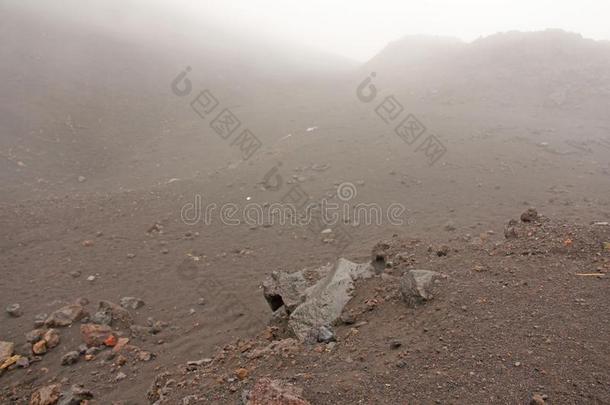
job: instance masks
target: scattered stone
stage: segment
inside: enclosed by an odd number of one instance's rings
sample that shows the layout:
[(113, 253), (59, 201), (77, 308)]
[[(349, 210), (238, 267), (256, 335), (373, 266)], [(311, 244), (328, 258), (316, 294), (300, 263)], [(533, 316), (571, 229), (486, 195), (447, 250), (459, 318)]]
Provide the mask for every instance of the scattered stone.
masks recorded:
[(42, 340), (37, 341), (32, 347), (32, 352), (37, 355), (41, 355), (46, 353), (47, 351), (47, 346), (46, 341)]
[(302, 389), (296, 387), (282, 381), (263, 378), (258, 380), (251, 390), (242, 394), (243, 403), (246, 405), (312, 405), (302, 398)]
[(149, 330), (150, 333), (153, 334), (157, 334), (161, 332), (167, 325), (165, 322), (159, 321), (154, 321), (151, 326)]
[(397, 349), (401, 347), (403, 343), (397, 340), (394, 340), (390, 342), (390, 348), (393, 349)]
[[(121, 367), (127, 363), (127, 358), (121, 355), (117, 355), (119, 356), (116, 359), (115, 364)], [(111, 352), (110, 354), (115, 355), (115, 354)]]
[(433, 292), (435, 284), (440, 278), (440, 273), (427, 270), (410, 270), (401, 277), (400, 284), (400, 288), (403, 299), (409, 306), (414, 306), (420, 303), (431, 300), (434, 297)]
[(21, 356), (17, 359), (16, 363), (15, 363), (18, 368), (28, 368), (30, 364), (29, 358)]
[(37, 314), (34, 318), (34, 326), (38, 328), (44, 326), (45, 322), (48, 317), (48, 314), (44, 313), (40, 313), (42, 314)]
[(86, 355), (94, 356), (100, 353), (103, 349), (103, 348), (99, 346), (87, 347), (85, 344), (86, 349), (85, 352)]
[(538, 213), (536, 209), (534, 208), (529, 208), (524, 212), (522, 213), (520, 218), (522, 222), (535, 222), (538, 218)]
[(94, 246), (94, 242), (91, 240), (85, 240), (81, 243), (83, 247), (90, 247)]
[(35, 343), (42, 339), (46, 331), (46, 329), (35, 329), (25, 334), (26, 340), (27, 342), (31, 343)]
[(137, 256), (133, 253), (128, 253), (127, 256), (128, 259), (132, 259), (136, 257)]
[(80, 277), (82, 273), (80, 271), (76, 270), (75, 271), (71, 271), (69, 274), (74, 278), (76, 278)]
[(546, 403), (544, 396), (539, 394), (535, 394), (531, 396), (529, 403), (529, 405), (545, 405)]
[(144, 306), (145, 304), (143, 300), (139, 298), (133, 297), (124, 297), (120, 299), (120, 305), (124, 308), (135, 310), (136, 310)]
[(348, 314), (344, 314), (340, 317), (340, 321), (345, 325), (353, 325), (356, 321), (356, 320), (352, 314), (346, 313)]
[(151, 361), (153, 358), (154, 357), (152, 353), (147, 351), (139, 351), (137, 356), (138, 358), (138, 360), (145, 362)]
[(322, 343), (328, 343), (336, 341), (336, 338), (334, 333), (330, 327), (324, 326), (320, 326), (317, 331), (316, 341)]
[(518, 235), (516, 225), (517, 227), (517, 221), (513, 219), (511, 219), (505, 227), (504, 230), (504, 235), (506, 239), (517, 239)]
[(234, 373), (236, 377), (240, 380), (244, 380), (245, 379), (249, 376), (249, 372), (247, 369), (243, 368), (237, 368)]
[(62, 327), (71, 325), (72, 323), (82, 319), (83, 318), (88, 315), (82, 305), (76, 304), (71, 304), (63, 307), (53, 312), (45, 321), (45, 325), (48, 327)]
[(127, 378), (127, 375), (125, 373), (121, 372), (120, 372), (115, 376), (115, 380), (118, 381), (125, 380), (123, 379)]
[(92, 282), (94, 282), (96, 279), (97, 278), (93, 275), (91, 275), (87, 277), (87, 281)]
[(202, 365), (211, 363), (213, 360), (210, 358), (204, 358), (204, 359), (192, 361), (188, 361), (187, 364), (187, 366), (191, 366), (198, 367), (202, 366)]
[(70, 391), (62, 393), (61, 401), (56, 405), (83, 405), (88, 404), (90, 399), (94, 396), (92, 392), (86, 389), (81, 385), (73, 385)]
[(104, 345), (108, 347), (115, 347), (117, 343), (117, 339), (115, 335), (114, 334), (110, 334), (104, 341)]
[(6, 369), (14, 365), (22, 356), (18, 355), (13, 355), (0, 364), (0, 374)]
[(43, 387), (35, 391), (32, 395), (30, 401), (30, 405), (53, 405), (57, 403), (61, 395), (59, 383), (47, 386)]
[(436, 249), (436, 252), (437, 256), (442, 257), (446, 256), (448, 255), (450, 251), (450, 247), (447, 245), (442, 245)]
[(130, 313), (124, 308), (116, 304), (109, 301), (99, 301), (98, 312), (102, 312), (110, 314), (113, 323), (118, 323), (118, 326), (128, 328), (133, 324), (133, 319)]
[(97, 311), (96, 313), (92, 315), (90, 319), (91, 323), (93, 323), (101, 325), (110, 325), (112, 322), (112, 316), (110, 313), (103, 311)]
[(61, 365), (65, 366), (74, 364), (78, 361), (80, 354), (76, 351), (72, 351), (67, 353), (62, 357), (61, 361)]
[(91, 324), (83, 324), (80, 328), (81, 335), (83, 340), (89, 347), (98, 346), (102, 346), (105, 340), (112, 334), (112, 330), (109, 326), (105, 325)]
[(122, 338), (119, 338), (113, 348), (113, 352), (117, 353), (119, 352), (129, 343), (130, 339), (125, 337), (120, 337)]
[(11, 304), (6, 307), (6, 312), (7, 312), (9, 316), (16, 318), (22, 316), (21, 306), (17, 303), (13, 303), (15, 304)]
[(182, 397), (181, 404), (179, 405), (194, 405), (198, 403), (200, 403), (199, 398), (195, 395), (189, 395), (183, 398)]
[(13, 355), (15, 346), (13, 342), (1, 341), (0, 342), (0, 363), (2, 363)]
[(85, 176), (80, 175), (79, 177), (78, 175), (78, 182), (81, 183), (85, 182), (87, 180)]
[(48, 329), (41, 338), (46, 342), (47, 349), (51, 349), (57, 346), (60, 342), (60, 337), (59, 332), (55, 329)]
[(455, 231), (456, 229), (456, 227), (455, 223), (451, 220), (450, 220), (446, 222), (444, 226), (444, 230), (449, 232), (451, 231)]

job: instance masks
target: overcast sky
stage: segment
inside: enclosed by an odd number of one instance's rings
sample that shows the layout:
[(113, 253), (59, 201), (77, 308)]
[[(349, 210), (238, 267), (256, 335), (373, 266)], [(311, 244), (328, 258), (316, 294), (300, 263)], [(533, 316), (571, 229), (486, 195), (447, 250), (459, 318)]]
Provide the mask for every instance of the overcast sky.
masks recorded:
[(29, 8), (39, 13), (51, 13), (59, 17), (88, 19), (120, 31), (155, 32), (159, 35), (166, 35), (164, 29), (187, 32), (187, 27), (205, 27), (211, 20), (229, 32), (244, 34), (253, 38), (260, 34), (277, 40), (301, 43), (317, 49), (349, 57), (358, 61), (366, 61), (377, 53), (389, 42), (410, 34), (424, 34), (456, 37), (468, 41), (501, 31), (517, 30), (526, 31), (560, 28), (580, 33), (587, 38), (610, 40), (610, 0), (340, 0), (61, 0), (0, 0), (0, 13), (3, 5), (11, 4)]
[(452, 36), (468, 41), (500, 31), (517, 30), (540, 30), (548, 28), (559, 28), (580, 33), (589, 38), (610, 40), (610, 0), (370, 0), (206, 0), (195, 6), (225, 24), (263, 31), (275, 36), (279, 36), (362, 61), (371, 57), (390, 41), (409, 34), (426, 34)]

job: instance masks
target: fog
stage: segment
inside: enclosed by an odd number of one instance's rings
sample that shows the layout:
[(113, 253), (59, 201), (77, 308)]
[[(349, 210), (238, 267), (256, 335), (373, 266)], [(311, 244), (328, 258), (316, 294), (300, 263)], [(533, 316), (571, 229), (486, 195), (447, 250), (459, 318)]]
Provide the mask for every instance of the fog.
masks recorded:
[(452, 37), (467, 41), (499, 32), (515, 30), (532, 31), (554, 28), (577, 32), (588, 38), (610, 41), (610, 3), (596, 0), (573, 1), (569, 0), (467, 0), (458, 2), (449, 0), (405, 1), (396, 0), (358, 1), (341, 0), (335, 1), (314, 0), (310, 1), (290, 0), (283, 1), (265, 0), (209, 0), (205, 1), (187, 0), (171, 1), (155, 0), (101, 1), (97, 0), (81, 1), (71, 0), (59, 3), (50, 0), (34, 1), (18, 1), (4, 0), (1, 6), (25, 8), (36, 14), (48, 14), (109, 30), (138, 35), (151, 41), (161, 41), (164, 36), (177, 37), (185, 41), (205, 40), (208, 26), (244, 37), (258, 37), (276, 42), (295, 43), (362, 62), (371, 58), (388, 43), (407, 35), (428, 35)]
[(610, 3), (599, 1), (322, 1), (0, 0), (0, 404), (60, 405), (109, 404), (189, 405), (520, 404), (536, 405), (610, 403), (608, 276), (610, 272)]

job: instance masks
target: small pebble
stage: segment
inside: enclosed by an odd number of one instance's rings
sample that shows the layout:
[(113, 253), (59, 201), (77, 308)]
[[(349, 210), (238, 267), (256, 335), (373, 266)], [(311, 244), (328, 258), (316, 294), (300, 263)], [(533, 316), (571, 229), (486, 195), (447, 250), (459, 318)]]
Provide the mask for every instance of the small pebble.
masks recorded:
[(12, 317), (16, 318), (22, 316), (22, 313), (20, 305), (17, 303), (9, 305), (6, 308), (6, 312)]

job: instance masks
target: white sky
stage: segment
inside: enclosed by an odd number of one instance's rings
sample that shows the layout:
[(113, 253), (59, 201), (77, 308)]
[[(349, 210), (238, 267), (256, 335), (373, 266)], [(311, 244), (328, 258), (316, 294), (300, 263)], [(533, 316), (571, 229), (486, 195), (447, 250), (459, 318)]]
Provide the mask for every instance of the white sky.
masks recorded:
[(468, 41), (501, 31), (518, 30), (527, 31), (557, 28), (580, 33), (587, 38), (610, 40), (610, 0), (218, 0), (61, 0), (0, 0), (0, 12), (3, 4), (25, 5), (38, 14), (51, 12), (59, 17), (98, 20), (113, 28), (151, 27), (162, 36), (163, 30), (155, 30), (165, 24), (170, 30), (188, 32), (187, 26), (198, 28), (205, 27), (211, 20), (228, 32), (253, 36), (262, 35), (286, 42), (296, 42), (363, 62), (372, 57), (390, 42), (406, 35), (421, 34), (456, 37)]
[(527, 31), (557, 28), (578, 32), (589, 38), (610, 40), (610, 0), (408, 0), (204, 0), (191, 3), (194, 13), (201, 12), (222, 23), (226, 28), (233, 27), (240, 29), (252, 30), (289, 40), (294, 40), (319, 49), (343, 55), (361, 61), (367, 60), (380, 50), (389, 42), (409, 34), (427, 34), (457, 37), (468, 41), (500, 31), (517, 30)]

